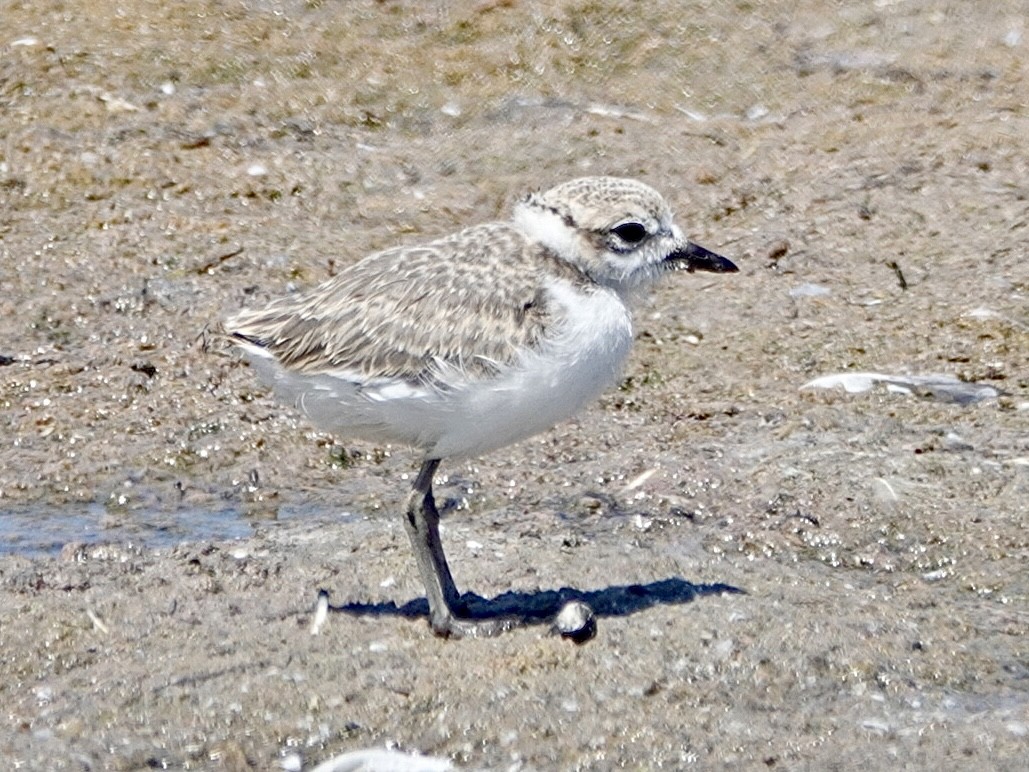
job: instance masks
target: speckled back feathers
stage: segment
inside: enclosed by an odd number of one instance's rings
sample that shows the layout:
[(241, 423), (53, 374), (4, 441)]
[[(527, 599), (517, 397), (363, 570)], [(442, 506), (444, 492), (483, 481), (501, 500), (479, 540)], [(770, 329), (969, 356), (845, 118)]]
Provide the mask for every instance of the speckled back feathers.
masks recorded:
[(458, 368), (471, 376), (486, 377), (514, 359), (519, 349), (536, 347), (551, 318), (549, 304), (542, 287), (543, 273), (559, 273), (581, 282), (582, 276), (507, 223), (491, 223), (472, 227), (425, 245), (394, 248), (371, 255), (308, 293), (279, 300), (263, 309), (243, 312), (227, 322), (234, 334), (269, 350), (285, 367), (308, 374), (349, 371), (365, 377), (428, 380), (441, 365)]

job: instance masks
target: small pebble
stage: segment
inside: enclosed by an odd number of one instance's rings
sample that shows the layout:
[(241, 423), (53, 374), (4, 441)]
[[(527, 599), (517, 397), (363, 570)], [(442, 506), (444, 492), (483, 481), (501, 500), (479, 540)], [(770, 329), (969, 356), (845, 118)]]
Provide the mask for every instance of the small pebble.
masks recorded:
[(818, 297), (831, 295), (831, 290), (826, 286), (813, 283), (804, 283), (794, 287), (789, 290), (789, 295), (794, 298), (807, 297)]
[(570, 639), (577, 644), (581, 644), (593, 638), (597, 631), (596, 617), (591, 607), (584, 602), (576, 600), (567, 602), (555, 618), (554, 627), (562, 636)]
[(751, 121), (756, 121), (765, 117), (770, 113), (767, 107), (761, 104), (755, 104), (746, 110), (746, 118)]

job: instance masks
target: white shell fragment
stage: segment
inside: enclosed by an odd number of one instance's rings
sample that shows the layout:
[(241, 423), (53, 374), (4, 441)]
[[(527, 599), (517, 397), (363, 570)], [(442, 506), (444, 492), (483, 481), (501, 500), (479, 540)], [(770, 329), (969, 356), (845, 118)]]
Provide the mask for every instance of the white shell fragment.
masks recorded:
[(597, 627), (595, 614), (590, 606), (582, 601), (574, 600), (566, 603), (555, 618), (554, 625), (555, 630), (565, 637), (578, 644), (585, 643), (596, 635)]
[(385, 749), (364, 749), (346, 753), (323, 762), (314, 768), (311, 772), (442, 772), (455, 769), (449, 759), (424, 756), (417, 754)]
[(895, 375), (871, 372), (844, 373), (822, 376), (804, 384), (801, 389), (815, 388), (826, 389), (841, 387), (848, 393), (859, 393), (868, 391), (877, 383), (885, 384), (888, 391), (893, 393), (910, 394), (916, 391), (925, 393), (940, 401), (970, 404), (997, 397), (1001, 394), (996, 388), (983, 384), (962, 381), (952, 376), (940, 374), (921, 376)]
[(806, 283), (795, 286), (789, 290), (789, 295), (794, 298), (809, 297), (822, 297), (831, 295), (831, 289), (825, 286), (813, 283)]
[(319, 634), (321, 629), (327, 618), (328, 608), (328, 594), (324, 589), (319, 591), (315, 610), (310, 629), (310, 634), (313, 636)]

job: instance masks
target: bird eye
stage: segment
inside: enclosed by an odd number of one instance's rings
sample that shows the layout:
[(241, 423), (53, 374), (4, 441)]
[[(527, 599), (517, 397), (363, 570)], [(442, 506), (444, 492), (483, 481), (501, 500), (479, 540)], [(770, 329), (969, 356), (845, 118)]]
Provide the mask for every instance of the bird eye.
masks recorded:
[(644, 240), (648, 234), (645, 226), (638, 222), (630, 221), (615, 226), (612, 230), (620, 239), (628, 244), (636, 244)]

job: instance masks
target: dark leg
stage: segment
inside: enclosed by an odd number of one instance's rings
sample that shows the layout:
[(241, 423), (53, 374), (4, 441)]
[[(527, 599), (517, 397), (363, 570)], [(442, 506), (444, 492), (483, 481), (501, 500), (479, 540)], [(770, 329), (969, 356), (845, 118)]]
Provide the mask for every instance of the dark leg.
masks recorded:
[(424, 462), (418, 475), (407, 503), (405, 524), (425, 586), (432, 624), (435, 629), (438, 620), (442, 621), (459, 601), (459, 595), (452, 578), (445, 556), (438, 532), (439, 515), (435, 505), (432, 489), (433, 476), (440, 462), (434, 459)]
[(423, 463), (407, 503), (404, 521), (425, 587), (430, 610), (430, 623), (434, 632), (442, 636), (489, 636), (510, 629), (518, 624), (518, 620), (506, 619), (474, 620), (459, 617), (455, 609), (459, 606), (459, 595), (450, 572), (439, 536), (439, 515), (435, 505), (432, 489), (433, 476), (440, 463), (439, 459), (429, 459)]

